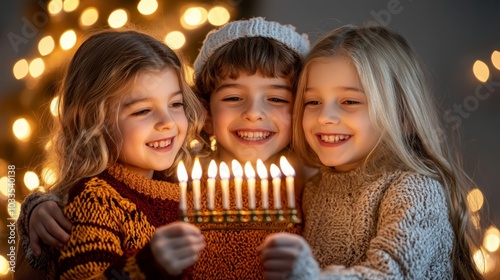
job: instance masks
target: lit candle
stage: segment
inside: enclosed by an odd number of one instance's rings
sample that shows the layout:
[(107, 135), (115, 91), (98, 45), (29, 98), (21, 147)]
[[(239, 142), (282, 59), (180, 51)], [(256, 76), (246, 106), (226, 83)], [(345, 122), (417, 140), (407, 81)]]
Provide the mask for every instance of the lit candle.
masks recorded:
[(280, 169), (274, 164), (272, 164), (270, 168), (270, 172), (273, 179), (272, 180), (273, 189), (274, 207), (276, 209), (281, 209), (280, 193), (281, 181), (281, 177), (280, 179), (281, 174)]
[(229, 179), (230, 175), (228, 166), (225, 162), (221, 162), (219, 167), (221, 180), (222, 195), (223, 201), (223, 209), (228, 211), (229, 207)]
[(208, 170), (208, 177), (207, 181), (208, 189), (208, 209), (210, 210), (214, 210), (214, 206), (215, 186), (215, 178), (217, 174), (217, 166), (214, 160), (211, 160)]
[(232, 169), (234, 177), (235, 192), (236, 204), (236, 209), (241, 211), (242, 207), (242, 189), (241, 191), (242, 182), (243, 170), (241, 165), (238, 161), (233, 159), (232, 162)]
[(262, 209), (267, 210), (269, 206), (268, 199), (268, 175), (267, 170), (261, 159), (257, 159), (257, 171), (259, 176), (261, 180), (260, 182), (261, 186), (262, 202)]
[(202, 169), (198, 158), (196, 156), (195, 161), (191, 175), (193, 187), (194, 208), (195, 211), (199, 211), (201, 207), (200, 206), (200, 180), (202, 176)]
[(245, 164), (245, 175), (247, 179), (248, 190), (249, 198), (249, 209), (254, 211), (255, 207), (255, 172), (250, 162), (248, 160)]
[(288, 199), (288, 207), (291, 208), (295, 208), (295, 204), (294, 185), (294, 180), (295, 172), (293, 168), (289, 163), (284, 156), (281, 156), (280, 161), (281, 170), (282, 170), (286, 177), (286, 187)]
[(177, 174), (179, 182), (180, 188), (180, 197), (179, 202), (181, 211), (186, 211), (187, 209), (187, 200), (186, 195), (187, 183), (188, 175), (185, 167), (182, 160), (180, 162), (177, 168)]

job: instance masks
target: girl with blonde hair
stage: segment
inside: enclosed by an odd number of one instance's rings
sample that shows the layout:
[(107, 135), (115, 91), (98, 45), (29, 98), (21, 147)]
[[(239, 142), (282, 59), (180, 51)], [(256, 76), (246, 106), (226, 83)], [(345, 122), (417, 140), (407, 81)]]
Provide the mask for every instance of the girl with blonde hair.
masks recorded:
[(446, 140), (422, 64), (402, 36), (385, 27), (361, 27), (345, 26), (335, 30), (317, 43), (307, 57), (301, 75), (295, 107), (293, 146), (298, 155), (307, 163), (320, 169), (319, 173), (306, 184), (303, 193), (303, 207), (305, 226), (303, 238), (293, 234), (278, 234), (268, 237), (260, 248), (266, 276), (270, 279), (456, 279), (482, 279), (471, 258), (479, 237), (471, 221), (471, 216), (466, 203), (466, 192), (476, 185), (467, 176)]
[[(48, 153), (48, 165), (54, 169), (59, 179), (50, 189), (51, 193), (68, 199), (64, 203), (64, 215), (72, 224), (69, 241), (58, 249), (55, 271), (57, 277), (63, 279), (114, 279), (118, 275), (136, 279), (177, 277), (197, 260), (199, 251), (204, 248), (204, 239), (199, 229), (187, 223), (177, 222), (179, 186), (168, 179), (181, 159), (189, 165), (190, 157), (185, 144), (187, 140), (198, 137), (205, 118), (203, 107), (184, 79), (183, 65), (177, 55), (160, 41), (148, 35), (134, 31), (104, 31), (92, 35), (80, 46), (71, 61), (62, 84), (59, 96), (61, 105), (53, 136), (53, 143)], [(51, 261), (37, 257), (33, 265), (38, 268)], [(23, 246), (28, 256), (32, 254), (28, 240), (24, 240)]]

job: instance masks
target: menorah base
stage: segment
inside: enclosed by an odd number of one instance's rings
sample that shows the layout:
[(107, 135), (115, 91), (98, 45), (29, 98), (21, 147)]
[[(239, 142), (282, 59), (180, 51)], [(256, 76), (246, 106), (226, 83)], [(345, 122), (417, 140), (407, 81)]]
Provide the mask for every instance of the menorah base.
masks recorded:
[(193, 213), (188, 213), (185, 211), (181, 211), (180, 215), (182, 221), (194, 224), (202, 224), (209, 225), (211, 226), (201, 228), (202, 231), (211, 230), (277, 230), (291, 228), (294, 224), (301, 223), (301, 219), (297, 215), (297, 210), (293, 209), (283, 210), (279, 209), (277, 210), (235, 210), (213, 211), (196, 211)]

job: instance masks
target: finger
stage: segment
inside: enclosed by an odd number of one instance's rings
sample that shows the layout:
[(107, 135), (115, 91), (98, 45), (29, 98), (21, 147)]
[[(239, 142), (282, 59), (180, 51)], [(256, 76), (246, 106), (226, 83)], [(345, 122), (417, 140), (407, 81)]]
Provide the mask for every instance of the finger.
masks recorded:
[(178, 259), (190, 258), (192, 256), (197, 256), (200, 251), (205, 247), (205, 243), (201, 243), (199, 244), (195, 244), (191, 246), (178, 249), (170, 250), (165, 250), (164, 254), (166, 255), (173, 256)]
[(52, 219), (51, 220), (45, 221), (43, 224), (48, 234), (52, 236), (54, 238), (59, 242), (63, 244), (64, 244), (68, 241), (70, 236), (60, 225), (56, 220)]
[(276, 247), (274, 248), (262, 251), (261, 258), (265, 261), (271, 259), (293, 260), (297, 259), (300, 253), (300, 249), (299, 248), (291, 247)]
[[(71, 231), (72, 224), (71, 223), (64, 215), (61, 209), (59, 207), (52, 212), (53, 216), (52, 215), (53, 218), (62, 229), (68, 233), (72, 232)], [(69, 238), (69, 234), (65, 235), (67, 236), (65, 240), (67, 241)]]
[(176, 237), (188, 235), (201, 235), (201, 233), (200, 229), (188, 223), (182, 222), (175, 222), (168, 225), (159, 228), (166, 237)]
[(154, 241), (155, 243), (155, 247), (166, 248), (170, 249), (171, 250), (177, 250), (192, 246), (194, 245), (205, 244), (204, 238), (203, 235), (198, 236), (194, 236), (190, 235), (186, 236), (174, 238), (170, 238), (162, 237), (158, 238)]
[(40, 226), (37, 230), (36, 233), (43, 242), (48, 245), (53, 247), (62, 248), (63, 246), (63, 244), (53, 237), (47, 230), (44, 226)]
[(287, 260), (274, 259), (272, 260), (264, 261), (263, 266), (266, 271), (272, 272), (287, 271), (292, 269), (293, 267), (293, 262)]
[(35, 232), (31, 231), (30, 232), (29, 234), (30, 238), (30, 247), (33, 252), (36, 255), (34, 256), (39, 256), (41, 253), (40, 240), (38, 236)]

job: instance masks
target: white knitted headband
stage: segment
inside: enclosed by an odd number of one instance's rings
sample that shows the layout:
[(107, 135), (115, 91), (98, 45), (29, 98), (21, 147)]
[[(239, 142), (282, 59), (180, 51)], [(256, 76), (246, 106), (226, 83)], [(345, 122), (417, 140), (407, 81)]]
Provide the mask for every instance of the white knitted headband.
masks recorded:
[(283, 25), (277, 22), (266, 21), (263, 17), (258, 17), (247, 20), (235, 21), (229, 23), (217, 30), (213, 30), (208, 33), (204, 41), (201, 49), (194, 63), (194, 69), (196, 77), (205, 63), (212, 54), (219, 48), (234, 40), (245, 37), (262, 37), (271, 38), (282, 43), (298, 54), (303, 57), (308, 53), (310, 45), (307, 34), (300, 34), (295, 31), (295, 27), (291, 25)]

